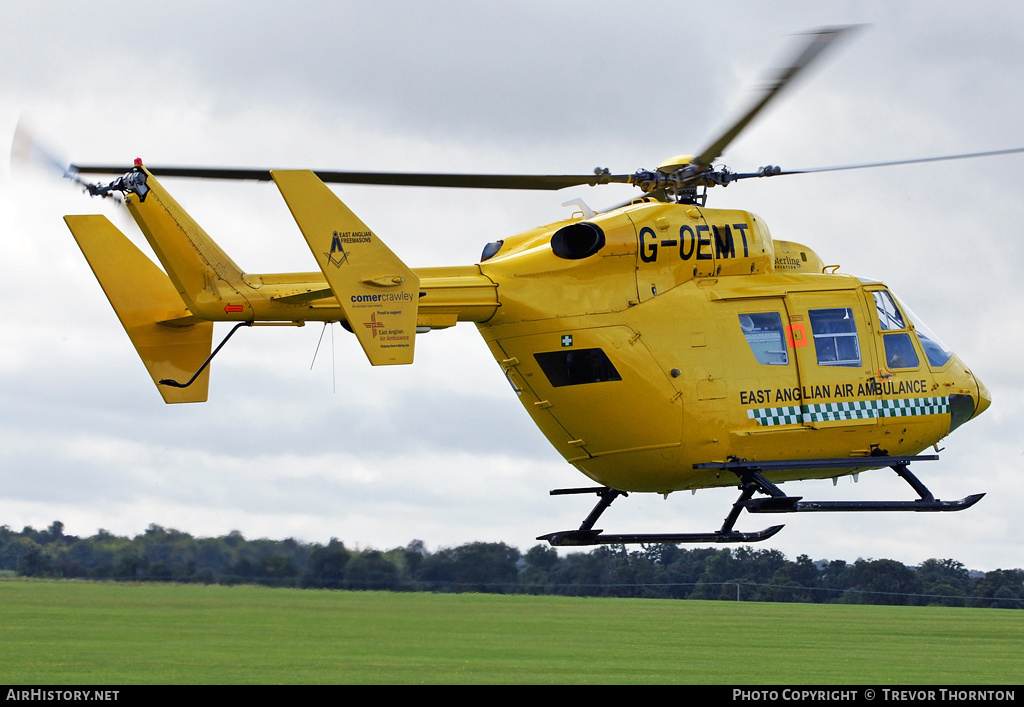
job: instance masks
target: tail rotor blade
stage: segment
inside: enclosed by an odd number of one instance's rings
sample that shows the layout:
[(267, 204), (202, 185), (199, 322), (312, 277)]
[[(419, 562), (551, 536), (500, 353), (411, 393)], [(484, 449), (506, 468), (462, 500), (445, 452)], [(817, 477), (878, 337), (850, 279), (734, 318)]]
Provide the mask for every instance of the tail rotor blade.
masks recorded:
[(17, 124), (13, 138), (11, 152), (11, 168), (14, 173), (18, 168), (28, 165), (40, 168), (52, 174), (56, 173), (64, 178), (78, 181), (77, 176), (71, 169), (70, 163), (59, 158), (42, 144), (38, 141), (27, 120), (23, 114)]

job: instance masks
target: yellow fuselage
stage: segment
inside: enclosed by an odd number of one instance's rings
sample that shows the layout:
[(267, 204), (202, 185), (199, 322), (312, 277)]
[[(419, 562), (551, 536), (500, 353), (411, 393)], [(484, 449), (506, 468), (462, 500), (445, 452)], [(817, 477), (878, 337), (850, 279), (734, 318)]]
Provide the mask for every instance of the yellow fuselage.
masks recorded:
[[(128, 195), (125, 202), (164, 265), (165, 278), (103, 217), (68, 217), (68, 221), (154, 379), (191, 374), (209, 353), (210, 329), (187, 346), (177, 346), (175, 333), (212, 321), (301, 324), (307, 321), (340, 321), (356, 332), (372, 363), (411, 363), (414, 341), (394, 361), (380, 339), (398, 317), (415, 317), (417, 330), (450, 327), (463, 320), (475, 323), (533, 420), (563, 457), (596, 482), (624, 491), (662, 492), (737, 484), (736, 476), (693, 467), (711, 462), (850, 458), (850, 467), (775, 473), (772, 480), (836, 476), (872, 467), (866, 456), (917, 454), (990, 405), (988, 393), (972, 373), (878, 283), (838, 274), (805, 245), (773, 240), (764, 222), (752, 213), (646, 200), (586, 219), (581, 215), (488, 245), (481, 264), (457, 267), (409, 269), (309, 173), (275, 175), (320, 265), (322, 273), (244, 274), (148, 174), (149, 193)], [(198, 393), (163, 394), (169, 403), (205, 400), (205, 387)], [(134, 294), (144, 284), (153, 304), (139, 305)]]

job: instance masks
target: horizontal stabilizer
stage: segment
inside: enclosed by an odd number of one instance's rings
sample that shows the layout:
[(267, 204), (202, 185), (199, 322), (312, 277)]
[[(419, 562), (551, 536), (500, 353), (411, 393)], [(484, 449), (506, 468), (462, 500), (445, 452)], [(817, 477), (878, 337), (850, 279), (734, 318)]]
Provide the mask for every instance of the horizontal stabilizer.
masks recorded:
[(342, 309), (346, 319), (372, 365), (407, 364), (413, 361), (417, 314), (419, 302), (419, 278), (311, 171), (275, 171), (271, 173)]
[[(211, 354), (213, 322), (192, 319), (175, 286), (164, 273), (104, 216), (99, 215), (65, 216), (66, 222), (154, 382), (167, 378), (188, 380)], [(179, 389), (156, 384), (166, 403), (204, 402), (208, 394), (209, 372), (208, 367), (189, 388)]]

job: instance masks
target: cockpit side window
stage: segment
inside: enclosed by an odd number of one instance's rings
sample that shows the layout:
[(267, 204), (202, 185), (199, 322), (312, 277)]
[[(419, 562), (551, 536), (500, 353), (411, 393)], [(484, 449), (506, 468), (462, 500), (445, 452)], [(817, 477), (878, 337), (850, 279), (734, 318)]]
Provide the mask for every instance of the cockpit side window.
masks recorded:
[(848, 308), (831, 308), (827, 309), (808, 310), (815, 344), (817, 360), (820, 365), (827, 366), (860, 367), (861, 357), (855, 321), (852, 310)]
[(899, 330), (907, 328), (901, 313), (889, 293), (883, 290), (871, 292), (876, 305), (882, 330)]
[(741, 329), (758, 363), (765, 365), (788, 365), (788, 354), (785, 337), (780, 314), (776, 312), (740, 314), (739, 321)]
[(919, 359), (908, 333), (894, 333), (883, 335), (887, 365), (889, 369), (914, 368), (919, 367)]
[[(919, 367), (919, 358), (913, 344), (909, 333), (887, 333), (883, 336), (887, 368), (893, 369), (914, 368)], [(907, 330), (908, 327), (900, 310), (890, 293), (883, 290), (876, 290), (871, 293), (875, 302), (881, 329), (887, 331)]]

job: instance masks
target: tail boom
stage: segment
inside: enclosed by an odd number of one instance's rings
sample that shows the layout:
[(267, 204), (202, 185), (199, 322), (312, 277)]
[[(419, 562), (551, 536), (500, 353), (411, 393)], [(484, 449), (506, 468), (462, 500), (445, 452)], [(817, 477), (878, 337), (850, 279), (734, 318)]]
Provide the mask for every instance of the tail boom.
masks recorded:
[(247, 274), (227, 255), (141, 165), (110, 186), (125, 193), (125, 204), (164, 267), (166, 275), (104, 216), (70, 216), (64, 217), (165, 401), (186, 402), (206, 400), (209, 372), (206, 368), (187, 389), (159, 385), (161, 379), (188, 380), (210, 356), (214, 321), (301, 325), (307, 321), (342, 322), (354, 333), (372, 365), (412, 363), (416, 332), (453, 326), (459, 321), (484, 322), (491, 318), (498, 309), (497, 286), (477, 265), (410, 269), (311, 172), (274, 172), (274, 177), (320, 267), (320, 272)]

